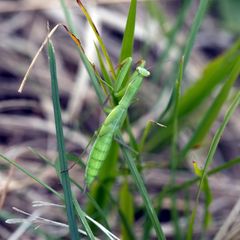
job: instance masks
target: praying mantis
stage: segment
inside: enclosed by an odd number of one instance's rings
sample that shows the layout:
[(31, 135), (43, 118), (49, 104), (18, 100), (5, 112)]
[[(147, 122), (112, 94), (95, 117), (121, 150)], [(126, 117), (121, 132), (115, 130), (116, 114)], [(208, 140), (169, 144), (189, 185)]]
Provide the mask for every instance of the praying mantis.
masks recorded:
[[(151, 73), (146, 69), (144, 68), (145, 62), (141, 61), (132, 75), (129, 79), (129, 83), (126, 88), (125, 92), (118, 104), (118, 105), (114, 107), (106, 118), (101, 127), (98, 134), (96, 139), (93, 145), (87, 161), (87, 164), (85, 172), (85, 182), (86, 186), (90, 186), (96, 177), (100, 169), (110, 150), (111, 144), (114, 137), (121, 128), (127, 115), (127, 111), (138, 91), (141, 86), (143, 78), (148, 77)], [(115, 91), (118, 92), (119, 91), (126, 76), (129, 71), (132, 62), (132, 58), (130, 57), (123, 61), (123, 65), (117, 75), (115, 87)]]

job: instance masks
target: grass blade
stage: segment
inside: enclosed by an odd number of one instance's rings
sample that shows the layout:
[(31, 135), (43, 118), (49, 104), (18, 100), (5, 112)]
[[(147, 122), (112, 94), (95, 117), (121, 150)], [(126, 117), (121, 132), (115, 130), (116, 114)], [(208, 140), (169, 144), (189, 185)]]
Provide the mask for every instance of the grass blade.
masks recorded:
[(72, 20), (72, 16), (68, 8), (65, 0), (60, 0), (60, 2), (62, 9), (63, 10), (66, 21), (71, 32), (74, 32), (72, 33), (76, 34), (76, 32), (73, 21)]
[[(82, 222), (85, 228), (85, 229), (89, 229), (90, 234), (89, 235), (91, 239), (95, 239), (93, 238), (94, 236), (90, 233), (92, 232), (86, 220), (86, 218), (87, 214), (82, 211), (75, 197), (76, 196), (73, 196), (74, 200), (74, 206), (77, 212), (77, 214)], [(86, 193), (86, 195), (89, 200), (94, 206), (98, 213), (102, 218), (106, 227), (110, 230), (110, 226), (108, 224), (105, 214), (102, 210), (101, 208), (92, 196), (88, 193)], [(45, 156), (41, 154), (41, 153), (34, 149), (30, 148), (30, 149), (34, 155), (45, 161), (51, 166), (55, 168), (56, 168), (55, 164), (51, 163), (53, 162)], [(84, 192), (84, 188), (79, 185), (76, 181), (71, 178), (70, 177), (71, 182), (81, 191), (79, 192)], [(85, 167), (84, 163), (82, 163), (83, 165), (82, 167), (84, 168)], [(61, 196), (61, 199), (63, 199), (63, 196)], [(71, 157), (67, 157), (68, 159)], [(59, 173), (59, 171), (56, 172)], [(67, 155), (69, 155), (68, 153)], [(78, 161), (77, 159), (76, 161)]]
[[(184, 57), (182, 57), (180, 61), (179, 70), (178, 76), (175, 84), (175, 88), (174, 90), (175, 94), (173, 106), (173, 132), (171, 148), (171, 179), (170, 183), (171, 185), (175, 185), (176, 179), (176, 172), (178, 164), (178, 152), (177, 148), (178, 132), (178, 121), (179, 103), (181, 92), (181, 84), (183, 76)], [(176, 239), (182, 239), (181, 232), (179, 224), (179, 218), (177, 210), (176, 199), (176, 197), (173, 193), (171, 196), (172, 207), (171, 208), (171, 213), (174, 224), (175, 230), (175, 235)]]
[[(145, 186), (143, 180), (140, 175), (135, 164), (135, 160), (131, 155), (129, 151), (123, 146), (121, 146), (121, 148), (124, 158), (126, 161), (131, 172), (133, 178), (140, 192), (142, 197), (147, 211), (150, 219), (155, 229), (158, 239), (163, 240), (165, 240), (165, 237), (160, 224), (156, 213), (153, 207), (148, 194)], [(118, 135), (119, 139), (124, 140), (119, 136)]]
[(134, 41), (135, 22), (136, 17), (136, 13), (137, 1), (135, 0), (131, 0), (128, 16), (123, 37), (121, 50), (119, 62), (120, 63), (125, 59), (132, 56)]
[(81, 58), (86, 68), (91, 80), (98, 98), (101, 105), (103, 105), (105, 98), (98, 82), (94, 69), (92, 65), (85, 54), (80, 41), (65, 25), (61, 24), (57, 24), (48, 34), (41, 45), (33, 59), (22, 81), (18, 90), (19, 94), (20, 93), (22, 92), (27, 80), (30, 73), (39, 55), (48, 41), (58, 28), (59, 26), (63, 26), (69, 35), (75, 43), (77, 45), (79, 52)]
[(63, 198), (62, 194), (60, 194), (51, 187), (39, 179), (37, 178), (27, 170), (21, 166), (21, 165), (14, 161), (9, 159), (3, 155), (1, 154), (0, 153), (0, 158), (5, 161), (6, 161), (10, 164), (13, 165), (19, 170), (34, 180), (48, 190), (54, 194), (60, 199), (63, 200)]
[(114, 67), (108, 53), (103, 41), (92, 19), (87, 10), (84, 6), (80, 0), (76, 0), (78, 4), (88, 21), (91, 27), (92, 28), (95, 35), (98, 40), (99, 44), (100, 45), (104, 56), (105, 56), (107, 63), (109, 67), (109, 69), (112, 75), (113, 79), (115, 79), (115, 72)]
[(67, 161), (65, 157), (65, 151), (63, 131), (62, 124), (61, 113), (61, 109), (59, 99), (57, 76), (56, 63), (54, 51), (53, 47), (51, 42), (49, 40), (48, 45), (49, 67), (50, 67), (51, 79), (52, 97), (54, 112), (56, 132), (57, 141), (59, 156), (59, 161), (61, 173), (61, 181), (63, 188), (67, 214), (71, 238), (78, 240), (79, 236), (77, 224), (74, 212), (72, 196), (70, 181), (68, 172), (67, 170), (68, 166)]
[(218, 116), (221, 109), (227, 99), (228, 96), (230, 91), (240, 72), (240, 56), (234, 67), (228, 79), (225, 83), (215, 99), (200, 122), (193, 135), (182, 151), (181, 156), (182, 160), (184, 157), (191, 148), (196, 145), (199, 145), (206, 135), (208, 134), (211, 127)]
[[(198, 182), (201, 178), (197, 176), (180, 184), (167, 188), (156, 197), (158, 203), (160, 198), (161, 199), (164, 196), (170, 195), (170, 194), (185, 190), (186, 189), (190, 187), (194, 184)], [(236, 165), (236, 164), (240, 164), (240, 158), (236, 158), (234, 159), (229, 161), (207, 172), (208, 177), (209, 177), (224, 170), (228, 169)]]
[(87, 215), (84, 213), (79, 205), (79, 204), (75, 196), (73, 194), (72, 198), (72, 202), (75, 208), (76, 212), (80, 219), (82, 223), (89, 238), (89, 239), (94, 240), (95, 238), (90, 228), (85, 216)]
[[(113, 84), (110, 76), (105, 66), (104, 61), (103, 59), (100, 51), (96, 45), (95, 43), (95, 48), (97, 53), (99, 64), (103, 78), (105, 82), (105, 84), (101, 84), (103, 89), (104, 89), (106, 96), (108, 96), (108, 94), (112, 93), (112, 89), (111, 88), (109, 88), (113, 86)], [(111, 86), (107, 88), (109, 89), (107, 90), (109, 91), (107, 91), (105, 86)]]
[(90, 62), (85, 53), (81, 43), (79, 39), (64, 25), (63, 26), (71, 38), (77, 46), (79, 51), (80, 56), (84, 64), (89, 75), (91, 79), (96, 93), (98, 98), (101, 105), (103, 105), (105, 98), (101, 89), (95, 73), (93, 65)]
[[(192, 85), (186, 90), (180, 102), (180, 112), (179, 114), (181, 117), (187, 114), (193, 110), (203, 102), (206, 98), (213, 91), (215, 87), (227, 78), (230, 74), (239, 57), (240, 45), (240, 41), (237, 41), (230, 49), (223, 54), (212, 61), (206, 66), (201, 77)], [(191, 101), (188, 100), (191, 99)]]
[[(61, 6), (63, 10), (67, 23), (68, 26), (67, 29), (66, 29), (69, 34), (73, 40), (76, 44), (78, 48), (80, 57), (84, 64), (86, 68), (92, 82), (96, 93), (100, 102), (100, 104), (103, 104), (104, 100), (104, 97), (96, 77), (94, 73), (94, 70), (86, 56), (81, 45), (80, 41), (74, 36), (77, 36), (77, 33), (72, 20), (72, 16), (68, 8), (67, 7), (65, 0), (60, 0)], [(74, 37), (76, 38), (74, 41)], [(73, 37), (72, 35), (73, 33)]]
[[(176, 40), (177, 33), (179, 32), (183, 24), (189, 9), (193, 1), (194, 0), (185, 0), (183, 3), (183, 5), (180, 10), (180, 12), (177, 17), (176, 22), (174, 26), (168, 35), (168, 39), (167, 44), (156, 63), (156, 68), (155, 66), (154, 70), (152, 74), (152, 77), (155, 82), (158, 81), (159, 77), (164, 65), (165, 60), (166, 61), (170, 51), (173, 45), (175, 44)], [(153, 1), (151, 1), (151, 5), (153, 5), (153, 8), (156, 8), (158, 3)], [(170, 84), (166, 82), (165, 85)]]
[(197, 33), (199, 29), (205, 13), (209, 2), (209, 0), (201, 0), (196, 14), (192, 25), (191, 30), (189, 34), (185, 48), (183, 54), (185, 59), (184, 63), (183, 70), (184, 71), (189, 59), (189, 57), (193, 47)]
[[(129, 184), (127, 180), (128, 179), (124, 179), (121, 186), (119, 196), (119, 207), (123, 215), (124, 216), (128, 226), (130, 226), (130, 228), (133, 228), (134, 217), (134, 213), (133, 196), (129, 190)], [(121, 239), (124, 240), (130, 240), (131, 238), (129, 236), (124, 224), (122, 222), (121, 224)]]
[[(178, 115), (180, 127), (184, 126), (188, 119), (190, 119), (196, 111), (212, 93), (215, 88), (229, 77), (235, 64), (237, 63), (239, 56), (240, 45), (240, 41), (237, 41), (228, 51), (211, 62), (207, 65), (201, 77), (191, 86), (187, 89), (181, 98), (179, 104), (179, 115)], [(173, 116), (171, 113), (170, 116), (166, 116), (164, 121), (160, 120), (168, 128), (160, 128), (153, 132), (148, 140), (145, 145), (145, 149), (150, 150), (154, 149), (158, 146), (163, 146), (170, 142), (170, 138), (173, 133)], [(191, 99), (191, 101), (188, 100)], [(161, 138), (158, 137), (161, 136)]]
[(194, 223), (198, 205), (199, 201), (200, 193), (204, 180), (206, 176), (208, 167), (211, 163), (213, 161), (213, 157), (217, 148), (217, 146), (219, 142), (225, 128), (235, 110), (239, 104), (240, 100), (240, 92), (238, 92), (238, 93), (233, 100), (224, 118), (223, 122), (219, 128), (218, 129), (212, 141), (208, 154), (203, 170), (196, 198), (195, 206), (193, 210), (192, 214), (190, 218), (189, 226), (187, 236), (187, 240), (191, 240), (192, 238)]

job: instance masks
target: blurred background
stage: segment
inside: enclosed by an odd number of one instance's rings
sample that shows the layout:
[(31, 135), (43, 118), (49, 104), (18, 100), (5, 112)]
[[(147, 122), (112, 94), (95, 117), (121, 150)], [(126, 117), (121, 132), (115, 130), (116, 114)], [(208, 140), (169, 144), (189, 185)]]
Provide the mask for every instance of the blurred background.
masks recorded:
[[(55, 160), (57, 156), (56, 149), (55, 130), (51, 98), (50, 79), (46, 47), (40, 54), (21, 94), (17, 91), (24, 75), (37, 51), (47, 34), (47, 21), (52, 29), (58, 23), (66, 22), (59, 0), (46, 1), (20, 0), (0, 0), (0, 152), (9, 158), (15, 160), (57, 190), (61, 189), (54, 169), (32, 153), (32, 148)], [(169, 30), (175, 26), (176, 18), (183, 8), (185, 1), (175, 0), (138, 1), (137, 21), (135, 30), (134, 63), (142, 58), (146, 60), (147, 67), (152, 73), (151, 78), (145, 81), (131, 115), (136, 136), (142, 132), (148, 119), (153, 119), (163, 112), (169, 100), (171, 85), (167, 80), (174, 78), (174, 70), (178, 64), (180, 51), (186, 40), (186, 36), (191, 26), (199, 1), (193, 1), (181, 28), (178, 32), (167, 57), (164, 57), (164, 51), (169, 45)], [(52, 37), (56, 52), (60, 91), (67, 151), (79, 155), (85, 148), (94, 132), (103, 121), (105, 116), (98, 104), (96, 96), (75, 46), (61, 26)], [(240, 31), (240, 0), (216, 0), (210, 2), (208, 10), (197, 36), (182, 86), (183, 91), (201, 75), (206, 64), (230, 48), (239, 37)], [(32, 201), (39, 200), (58, 203), (57, 199), (31, 179), (12, 167), (0, 160), (0, 239), (50, 239), (51, 234), (63, 240), (67, 230), (49, 226), (44, 226), (37, 231), (32, 227), (25, 229), (20, 237), (13, 236), (19, 225), (7, 225), (4, 219), (21, 215), (11, 208), (16, 207), (31, 213), (37, 211), (31, 208)], [(112, 59), (117, 67), (121, 43), (129, 6), (129, 0), (100, 0), (96, 1), (83, 1), (103, 38)], [(215, 234), (239, 198), (240, 192), (239, 165), (211, 178), (210, 183), (214, 195), (214, 199), (211, 210), (215, 220), (209, 231), (208, 240)], [(240, 114), (239, 109), (231, 120), (219, 145), (214, 164), (216, 166), (240, 155), (240, 128), (239, 124)], [(67, 4), (73, 15), (73, 20), (87, 56), (94, 63), (98, 61), (94, 45), (94, 37), (90, 27), (75, 1), (68, 0)], [(150, 194), (158, 192), (169, 181), (169, 171), (167, 165), (168, 154), (167, 149), (160, 154), (156, 152), (148, 153), (145, 157), (151, 160), (161, 159), (162, 168), (146, 170), (144, 177)], [(164, 208), (159, 217), (170, 240), (174, 231), (169, 221), (169, 200), (163, 202)], [(193, 156), (191, 155), (176, 180), (180, 182), (190, 179), (193, 175), (191, 163)], [(211, 133), (201, 149), (194, 151), (194, 158), (204, 161), (212, 137)], [(61, 210), (45, 211), (37, 214), (62, 222), (66, 221)], [(71, 171), (71, 175), (79, 182), (83, 184), (83, 171), (75, 166)], [(186, 207), (182, 196), (178, 197), (177, 205), (180, 212)], [(134, 216), (139, 223), (136, 228), (141, 228), (141, 212)], [(194, 201), (196, 186), (192, 191), (190, 202)], [(212, 135), (216, 130), (218, 122), (212, 131)], [(136, 193), (136, 202), (141, 201)], [(201, 229), (196, 226), (196, 235)], [(182, 138), (187, 137), (187, 129)]]

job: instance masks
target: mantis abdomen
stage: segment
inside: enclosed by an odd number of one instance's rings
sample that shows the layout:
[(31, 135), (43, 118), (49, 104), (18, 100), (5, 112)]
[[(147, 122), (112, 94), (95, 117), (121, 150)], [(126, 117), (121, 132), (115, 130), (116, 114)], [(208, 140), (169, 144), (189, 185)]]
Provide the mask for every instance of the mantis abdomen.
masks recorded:
[(87, 166), (85, 173), (85, 182), (87, 186), (89, 186), (95, 178), (99, 171), (99, 170), (107, 156), (109, 152), (113, 138), (116, 133), (121, 127), (123, 123), (126, 116), (126, 109), (125, 109), (121, 107), (123, 106), (119, 105), (112, 110), (105, 120), (99, 132), (91, 151), (88, 159)]

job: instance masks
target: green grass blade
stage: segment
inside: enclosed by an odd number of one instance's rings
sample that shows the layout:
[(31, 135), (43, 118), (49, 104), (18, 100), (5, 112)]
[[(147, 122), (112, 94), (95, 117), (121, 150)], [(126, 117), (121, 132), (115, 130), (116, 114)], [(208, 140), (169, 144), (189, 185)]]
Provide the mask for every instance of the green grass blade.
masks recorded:
[[(100, 52), (97, 46), (96, 45), (95, 43), (95, 47), (97, 54), (100, 67), (103, 77), (104, 81), (108, 84), (105, 85), (108, 85), (112, 87), (113, 89), (113, 85), (110, 75), (108, 73), (104, 63), (104, 61)], [(110, 88), (109, 91), (110, 92), (112, 92)], [(108, 95), (107, 93), (106, 95)]]
[[(120, 209), (125, 218), (126, 222), (127, 220), (127, 225), (133, 228), (134, 216), (134, 215), (133, 196), (129, 190), (129, 186), (128, 188), (129, 183), (128, 183), (127, 179), (124, 179), (120, 189), (119, 201)], [(128, 234), (128, 232), (125, 228), (125, 226), (122, 222), (121, 227), (121, 239), (124, 240), (129, 240), (131, 239)]]
[[(84, 64), (86, 68), (94, 87), (96, 93), (100, 102), (100, 104), (103, 104), (104, 100), (104, 97), (99, 85), (97, 78), (95, 75), (94, 70), (90, 62), (86, 56), (79, 40), (76, 36), (77, 36), (76, 30), (73, 23), (72, 18), (72, 16), (66, 4), (65, 0), (60, 0), (61, 6), (62, 8), (67, 22), (68, 28), (66, 29), (69, 34), (73, 40), (76, 44), (78, 48), (80, 57)], [(72, 32), (73, 36), (71, 34)], [(75, 36), (75, 40), (74, 38)]]
[(115, 79), (115, 72), (114, 67), (111, 60), (104, 43), (93, 21), (87, 10), (84, 6), (80, 0), (76, 0), (78, 4), (88, 21), (100, 45), (104, 56), (105, 56), (107, 63), (109, 67), (109, 69), (112, 75), (113, 79)]
[(76, 212), (80, 219), (88, 236), (89, 239), (94, 240), (95, 238), (90, 228), (85, 216), (87, 215), (82, 211), (82, 209), (80, 207), (78, 202), (75, 196), (73, 194), (72, 198), (73, 204), (75, 208)]
[(239, 104), (240, 100), (240, 92), (238, 92), (238, 93), (233, 100), (224, 118), (223, 122), (218, 129), (212, 141), (208, 154), (203, 170), (202, 175), (200, 181), (199, 187), (196, 198), (195, 205), (190, 218), (188, 231), (187, 236), (187, 240), (191, 240), (192, 238), (193, 231), (196, 213), (197, 213), (197, 209), (199, 201), (200, 193), (203, 183), (207, 173), (208, 166), (212, 163), (213, 159), (216, 149), (224, 130), (232, 115), (236, 109)]
[(175, 88), (174, 90), (175, 94), (173, 106), (173, 133), (171, 150), (172, 160), (171, 166), (173, 171), (177, 166), (178, 157), (177, 148), (178, 130), (178, 120), (179, 108), (179, 104), (181, 93), (181, 84), (183, 77), (183, 71), (184, 61), (184, 57), (182, 57), (180, 61), (179, 67), (179, 71), (177, 79), (175, 84)]
[(136, 14), (137, 0), (131, 0), (130, 6), (129, 9), (128, 16), (123, 37), (121, 50), (119, 62), (120, 63), (125, 59), (132, 56), (134, 42), (134, 38), (135, 24)]
[(65, 0), (60, 0), (61, 7), (64, 13), (65, 18), (68, 26), (71, 32), (74, 32), (72, 33), (76, 34), (76, 30), (74, 26), (74, 24), (72, 20), (72, 16), (68, 8)]
[[(124, 158), (125, 159), (130, 170), (133, 178), (137, 186), (142, 197), (147, 211), (152, 224), (155, 229), (158, 239), (163, 240), (165, 239), (165, 237), (160, 224), (156, 213), (153, 207), (148, 194), (145, 186), (143, 180), (140, 175), (135, 164), (135, 160), (131, 155), (129, 151), (123, 146), (121, 148)], [(122, 140), (123, 142), (123, 140), (118, 134), (118, 138)]]
[[(201, 77), (192, 85), (186, 90), (180, 102), (180, 111), (179, 113), (180, 117), (184, 116), (191, 112), (205, 100), (207, 96), (209, 96), (216, 86), (227, 78), (231, 72), (239, 57), (240, 45), (240, 41), (237, 41), (229, 50), (209, 63), (205, 68)], [(188, 100), (191, 99), (191, 101)]]
[(124, 83), (124, 80), (127, 76), (130, 70), (130, 68), (132, 64), (132, 57), (128, 57), (124, 59), (121, 63), (119, 67), (119, 70), (117, 74), (116, 81), (115, 86), (114, 84), (114, 89), (116, 93), (122, 90), (123, 90), (124, 86), (123, 81)]
[(146, 1), (145, 4), (146, 8), (148, 11), (151, 17), (158, 21), (160, 28), (164, 35), (168, 35), (168, 33), (166, 27), (166, 18), (164, 9), (162, 9), (160, 3), (152, 0), (150, 1)]
[[(179, 107), (179, 123), (180, 127), (184, 126), (188, 119), (192, 117), (194, 113), (204, 102), (211, 94), (216, 87), (222, 82), (228, 78), (234, 66), (237, 62), (239, 57), (240, 45), (240, 41), (237, 41), (227, 52), (215, 59), (207, 65), (201, 77), (191, 86), (187, 89), (183, 95), (180, 100)], [(165, 145), (170, 142), (170, 138), (173, 133), (173, 114), (165, 116), (165, 121), (161, 120), (161, 122), (168, 127), (166, 128), (160, 128), (153, 132), (148, 140), (145, 145), (145, 150), (151, 150), (157, 147)], [(158, 137), (161, 136), (161, 138)]]
[[(195, 177), (182, 183), (165, 189), (164, 193), (162, 194), (161, 192), (158, 196), (157, 199), (161, 197), (163, 195), (167, 195), (181, 191), (182, 191), (190, 187), (194, 184), (198, 182), (200, 179), (200, 177)], [(211, 170), (209, 170), (207, 174), (208, 176), (209, 177), (224, 170), (228, 169), (236, 165), (236, 164), (240, 164), (240, 158), (235, 158), (235, 159), (228, 161), (228, 162), (221, 165)]]
[(57, 78), (56, 62), (55, 57), (54, 50), (51, 42), (49, 40), (48, 45), (49, 67), (50, 67), (51, 79), (52, 97), (54, 112), (56, 132), (57, 141), (59, 156), (59, 160), (61, 172), (61, 182), (63, 187), (65, 204), (66, 206), (67, 215), (71, 238), (78, 240), (79, 236), (77, 224), (74, 212), (71, 188), (69, 176), (67, 169), (68, 167), (67, 161), (65, 157), (65, 151), (63, 131), (61, 115), (61, 110), (59, 98)]
[[(175, 185), (176, 179), (176, 172), (178, 165), (178, 150), (177, 146), (178, 136), (178, 121), (179, 103), (181, 92), (181, 84), (183, 76), (184, 57), (182, 57), (180, 61), (179, 67), (179, 71), (175, 86), (174, 93), (175, 91), (175, 97), (173, 105), (173, 132), (171, 148), (171, 179), (170, 183), (171, 185)], [(176, 239), (181, 239), (182, 237), (180, 228), (179, 223), (179, 218), (177, 210), (176, 201), (176, 195), (172, 194), (171, 197), (172, 206), (171, 207), (171, 215), (173, 219), (175, 231), (175, 235)]]
[[(160, 74), (164, 65), (164, 63), (167, 59), (169, 55), (169, 51), (173, 48), (172, 47), (175, 43), (177, 34), (180, 30), (183, 24), (189, 9), (193, 1), (194, 0), (185, 0), (182, 7), (181, 6), (180, 12), (177, 17), (176, 23), (168, 35), (168, 38), (167, 45), (164, 49), (156, 63), (156, 67), (154, 69), (152, 73), (152, 77), (154, 81), (158, 81), (159, 77)], [(157, 2), (151, 1), (151, 4), (153, 4), (153, 8), (156, 8)], [(166, 81), (165, 85), (169, 84)]]
[[(110, 229), (110, 227), (108, 223), (106, 214), (101, 207), (96, 201), (90, 194), (90, 193), (87, 192), (85, 193), (89, 201), (96, 210), (98, 214), (101, 218), (101, 220), (105, 226), (109, 229)], [(73, 179), (71, 179), (71, 181), (80, 191), (81, 192), (83, 193), (84, 191), (84, 187), (80, 186), (80, 184), (76, 181)]]
[(105, 99), (104, 95), (102, 91), (99, 83), (93, 66), (86, 55), (79, 39), (64, 25), (63, 26), (71, 38), (77, 46), (79, 51), (80, 56), (84, 64), (89, 75), (96, 93), (99, 101), (102, 106), (105, 100)]
[(240, 72), (240, 56), (234, 67), (228, 79), (225, 83), (215, 99), (200, 122), (193, 135), (182, 151), (181, 155), (182, 159), (192, 147), (196, 145), (199, 145), (207, 134), (208, 134), (210, 129), (218, 116), (220, 111), (222, 107), (226, 101), (230, 91)]
[[(204, 194), (204, 216), (203, 227), (203, 231), (202, 236), (206, 233), (207, 227), (208, 227), (210, 223), (212, 218), (211, 214), (209, 210), (210, 205), (212, 201), (212, 193), (209, 185), (208, 178), (207, 173), (203, 181), (202, 187), (201, 189)], [(193, 162), (193, 163), (195, 174), (201, 178), (203, 173), (203, 171), (202, 169), (198, 167), (198, 165), (196, 161)]]
[[(105, 214), (102, 210), (101, 208), (95, 200), (94, 197), (93, 199), (89, 193), (85, 193), (90, 202), (92, 203), (100, 216), (101, 216), (102, 222), (103, 220), (105, 225), (109, 230), (110, 228), (110, 227), (107, 221)], [(84, 224), (83, 224), (86, 230), (87, 228), (89, 232), (89, 236), (93, 237), (93, 236), (91, 229), (90, 229), (85, 217), (87, 213), (83, 213), (78, 203), (75, 198), (74, 205), (74, 206), (80, 219)], [(38, 157), (48, 163), (50, 166), (55, 167), (55, 166), (50, 159), (43, 155), (41, 153), (34, 149), (30, 148), (30, 149), (34, 155)], [(71, 182), (83, 193), (84, 192), (84, 188), (79, 185), (76, 181), (71, 178), (70, 177)], [(73, 157), (72, 155), (66, 154), (69, 155), (68, 159)], [(82, 163), (83, 164), (82, 166), (84, 169), (85, 165), (86, 164)], [(75, 162), (77, 162), (80, 160), (76, 159)], [(75, 156), (74, 156), (75, 159), (77, 157)], [(63, 196), (60, 198), (63, 199)], [(76, 197), (74, 195), (73, 198), (74, 198)], [(53, 189), (50, 190), (53, 191)], [(78, 209), (80, 208), (80, 210)], [(95, 238), (91, 238), (93, 239)]]
[(1, 159), (8, 162), (10, 164), (14, 166), (22, 172), (33, 179), (34, 180), (48, 190), (54, 194), (60, 199), (63, 200), (63, 198), (62, 194), (60, 194), (51, 187), (39, 179), (37, 178), (27, 170), (21, 166), (21, 165), (14, 161), (9, 159), (10, 158), (5, 157), (4, 155), (0, 154)]
[(185, 58), (183, 70), (184, 71), (189, 59), (195, 40), (197, 33), (199, 29), (205, 13), (206, 12), (209, 1), (210, 0), (201, 0), (199, 6), (192, 24), (191, 30), (189, 34), (185, 48), (183, 54), (184, 58)]

